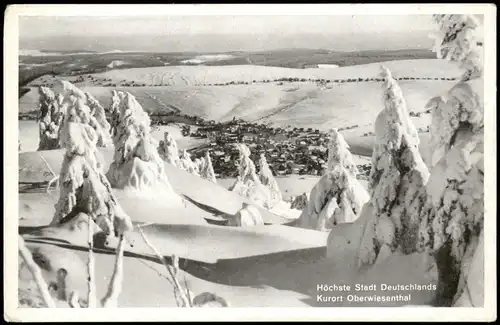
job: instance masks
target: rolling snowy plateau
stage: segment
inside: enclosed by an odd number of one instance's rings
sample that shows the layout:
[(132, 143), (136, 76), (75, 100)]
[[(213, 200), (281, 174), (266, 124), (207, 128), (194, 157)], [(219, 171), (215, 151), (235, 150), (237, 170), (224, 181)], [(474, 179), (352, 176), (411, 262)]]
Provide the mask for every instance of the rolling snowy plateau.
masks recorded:
[[(272, 66), (214, 64), (238, 58), (230, 53), (190, 55), (177, 65), (132, 68), (129, 59), (107, 59), (103, 53), (85, 53), (105, 62), (105, 71), (75, 75), (45, 74), (28, 81), (19, 100), (19, 305), (23, 307), (260, 307), (463, 306), (484, 306), (483, 210), (484, 162), (484, 108), (481, 52), (474, 33), (481, 22), (467, 15), (435, 15), (437, 41), (436, 58), (405, 59), (347, 66), (328, 63), (302, 69)], [(319, 289), (322, 284), (347, 286), (352, 289), (338, 293)], [(25, 56), (51, 57), (59, 54), (29, 50)], [(458, 35), (453, 41), (441, 35), (451, 32)]]

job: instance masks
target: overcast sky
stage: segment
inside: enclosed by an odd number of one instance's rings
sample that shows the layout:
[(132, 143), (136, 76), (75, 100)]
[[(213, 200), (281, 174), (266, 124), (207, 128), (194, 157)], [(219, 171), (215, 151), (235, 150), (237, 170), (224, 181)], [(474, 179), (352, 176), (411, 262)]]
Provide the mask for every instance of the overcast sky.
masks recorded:
[(67, 17), (25, 16), (19, 18), (19, 34), (21, 39), (73, 35), (99, 36), (130, 35), (146, 34), (151, 35), (208, 34), (281, 34), (288, 35), (296, 33), (314, 33), (345, 34), (430, 31), (434, 28), (430, 15), (381, 15), (371, 16), (367, 15), (307, 16), (183, 16), (175, 15), (158, 17), (151, 16), (117, 17)]

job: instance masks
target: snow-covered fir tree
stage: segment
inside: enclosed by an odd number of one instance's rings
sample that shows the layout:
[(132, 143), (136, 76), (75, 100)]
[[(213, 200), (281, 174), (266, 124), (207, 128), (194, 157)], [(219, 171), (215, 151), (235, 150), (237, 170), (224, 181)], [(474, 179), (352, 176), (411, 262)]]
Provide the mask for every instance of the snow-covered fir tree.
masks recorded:
[(210, 181), (214, 183), (218, 183), (217, 182), (210, 155), (209, 151), (207, 150), (203, 161), (203, 165), (200, 171), (200, 175), (201, 177)]
[(100, 127), (100, 129), (103, 131), (99, 133), (99, 137), (97, 145), (101, 147), (110, 147), (113, 143), (110, 132), (111, 127), (106, 118), (106, 113), (104, 108), (89, 92), (85, 92), (87, 103), (91, 110), (91, 115), (94, 116), (96, 121)]
[(406, 104), (401, 89), (387, 68), (383, 67), (381, 73), (384, 80), (384, 108), (377, 117), (375, 124), (375, 143), (372, 158), (372, 169), (370, 175), (370, 209), (365, 210), (373, 215), (370, 224), (366, 227), (359, 256), (359, 264), (373, 264), (379, 255), (385, 255), (381, 259), (397, 250), (407, 253), (415, 251), (421, 212), (425, 198), (425, 188), (429, 175), (428, 169), (424, 163), (418, 149), (419, 137), (407, 111)]
[(259, 172), (258, 174), (260, 182), (269, 189), (270, 195), (269, 205), (272, 207), (282, 201), (282, 195), (277, 182), (268, 164), (264, 153), (261, 153), (259, 161)]
[(355, 221), (358, 217), (362, 207), (369, 199), (368, 193), (366, 191), (356, 178), (357, 169), (353, 162), (348, 146), (342, 136), (334, 129), (331, 133), (329, 148), (329, 154), (328, 169), (313, 188), (309, 196), (309, 199), (299, 218), (298, 223), (299, 227), (325, 231), (330, 229), (337, 224)]
[(183, 170), (185, 170), (192, 174), (199, 176), (200, 176), (199, 171), (199, 163), (195, 163), (192, 159), (190, 153), (186, 152), (188, 151), (184, 149), (180, 151), (179, 159), (179, 163), (178, 167)]
[(39, 143), (38, 150), (51, 150), (60, 148), (59, 139), (59, 131), (64, 118), (64, 113), (62, 110), (62, 101), (60, 96), (56, 96), (52, 90), (41, 85), (38, 90), (39, 92), (39, 113), (38, 117), (39, 123)]
[[(474, 43), (478, 20), (468, 15), (434, 15), (442, 35), (447, 35), (443, 41), (438, 39), (435, 51), (449, 60), (456, 61), (466, 72), (467, 77), (451, 88), (445, 96), (432, 98), (428, 106), (433, 108), (431, 131), (431, 149), (433, 153), (431, 174), (428, 186), (428, 209), (421, 221), (419, 247), (420, 251), (441, 252), (438, 265), (445, 276), (444, 280), (448, 288), (454, 295), (446, 297), (450, 302), (460, 306), (480, 306), (484, 293), (476, 287), (483, 285), (482, 271), (485, 264), (475, 263), (484, 253), (481, 243), (484, 217), (484, 80), (482, 75), (483, 65), (480, 46)], [(476, 291), (477, 297), (470, 294)]]
[(193, 162), (195, 173), (196, 174), (203, 178), (202, 173), (204, 169), (205, 163), (205, 159), (203, 158), (195, 158)]
[[(98, 137), (97, 146), (102, 147), (110, 146), (112, 143), (110, 132), (110, 126), (106, 119), (104, 108), (100, 104), (93, 96), (88, 93), (83, 92), (83, 91), (69, 82), (62, 79), (55, 87), (61, 94), (65, 94), (65, 99), (69, 95), (79, 99), (90, 109), (89, 120), (89, 125), (94, 128)], [(63, 102), (63, 106), (65, 107), (71, 104)]]
[(481, 76), (483, 68), (483, 38), (481, 18), (473, 15), (447, 14), (437, 14), (432, 16), (439, 28), (436, 32), (432, 34), (434, 41), (434, 52), (436, 52), (438, 58), (447, 60), (457, 62), (460, 67), (465, 70), (462, 80), (467, 81)]
[(119, 122), (115, 127), (115, 131), (113, 140), (115, 149), (114, 154), (114, 159), (109, 168), (107, 176), (112, 186), (118, 188), (131, 190), (139, 194), (143, 194), (149, 197), (155, 197), (159, 195), (164, 199), (168, 197), (175, 201), (179, 198), (174, 192), (170, 184), (164, 168), (164, 162), (160, 157), (157, 150), (157, 143), (150, 133), (150, 118), (132, 94), (127, 92), (123, 95), (118, 95), (118, 100), (117, 104), (119, 109)]
[(91, 117), (90, 108), (86, 106), (83, 99), (77, 97), (70, 93), (64, 101), (68, 104), (67, 113), (61, 131), (61, 144), (66, 150), (60, 174), (60, 195), (59, 200), (55, 206), (56, 210), (51, 225), (57, 225), (75, 216), (79, 213), (85, 213), (108, 234), (119, 235), (133, 228), (130, 218), (122, 209), (111, 191), (111, 187), (102, 169), (103, 167), (97, 156), (97, 146), (98, 136), (95, 130), (90, 124)]
[(122, 91), (118, 91), (114, 90), (112, 92), (112, 101), (109, 109), (110, 115), (110, 134), (113, 140), (116, 135), (118, 127), (120, 123), (120, 104), (125, 101), (126, 93)]
[(65, 101), (67, 111), (60, 134), (60, 143), (66, 150), (62, 165), (60, 176), (60, 198), (55, 206), (56, 210), (51, 225), (55, 227), (60, 227), (77, 219), (87, 219), (88, 229), (88, 245), (89, 249), (87, 269), (87, 283), (88, 287), (87, 304), (89, 308), (97, 307), (95, 280), (95, 268), (93, 252), (95, 224), (109, 236), (118, 236), (118, 245), (116, 249), (116, 259), (107, 294), (101, 301), (103, 307), (116, 306), (121, 290), (123, 279), (123, 261), (125, 234), (134, 228), (130, 218), (120, 205), (112, 193), (111, 186), (102, 169), (102, 164), (97, 157), (97, 144), (99, 137), (95, 129), (91, 124), (93, 117), (90, 109), (85, 103), (85, 99), (74, 94), (71, 90), (66, 89), (65, 95)]
[(164, 140), (161, 140), (159, 143), (158, 151), (163, 160), (177, 167), (180, 167), (179, 149), (175, 140), (169, 132), (164, 132)]
[(359, 173), (358, 169), (354, 162), (351, 154), (349, 150), (349, 146), (345, 140), (339, 132), (337, 128), (333, 128), (330, 132), (330, 139), (328, 145), (328, 153), (327, 170), (333, 170), (339, 163), (343, 167), (349, 171), (355, 176)]

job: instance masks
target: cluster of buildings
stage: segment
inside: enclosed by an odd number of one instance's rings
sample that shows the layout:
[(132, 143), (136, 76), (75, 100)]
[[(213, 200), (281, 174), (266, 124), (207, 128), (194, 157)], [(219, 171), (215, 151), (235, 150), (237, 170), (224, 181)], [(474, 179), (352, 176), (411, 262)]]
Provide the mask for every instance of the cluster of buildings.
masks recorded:
[(328, 135), (312, 128), (295, 128), (291, 129), (275, 128), (265, 125), (233, 119), (232, 121), (224, 123), (208, 123), (211, 125), (199, 126), (189, 136), (209, 139), (209, 143), (191, 151), (194, 157), (200, 156), (208, 149), (211, 153), (214, 171), (218, 177), (235, 177), (237, 173), (237, 168), (239, 152), (235, 146), (236, 143), (243, 143), (251, 150), (250, 158), (256, 163), (262, 153), (264, 154), (271, 169), (275, 175), (299, 174), (320, 175), (326, 166), (327, 156)]

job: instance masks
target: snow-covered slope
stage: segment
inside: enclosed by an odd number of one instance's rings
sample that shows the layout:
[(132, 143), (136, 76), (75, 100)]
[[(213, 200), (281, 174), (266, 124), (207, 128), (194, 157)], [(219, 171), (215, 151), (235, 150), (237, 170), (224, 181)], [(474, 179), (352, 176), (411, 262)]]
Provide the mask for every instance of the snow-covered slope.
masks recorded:
[[(250, 201), (236, 194), (229, 191), (218, 185), (179, 169), (165, 162), (165, 170), (174, 191), (185, 196), (198, 203), (199, 207), (208, 207), (214, 209), (216, 214), (221, 214), (234, 215), (239, 211), (244, 203), (251, 203)], [(63, 159), (63, 150), (50, 150), (52, 151), (28, 152), (19, 154), (19, 183), (35, 183), (46, 182), (52, 178), (49, 168), (48, 168), (40, 157), (41, 154), (55, 173), (58, 173)], [(266, 210), (259, 208), (261, 214), (265, 223), (276, 223), (280, 224), (290, 222), (290, 220), (271, 213)], [(107, 170), (112, 160), (113, 150), (106, 148), (99, 148), (98, 153), (102, 157), (103, 169)], [(128, 204), (132, 207), (136, 206), (143, 199), (123, 199), (124, 207)], [(156, 220), (161, 220), (160, 216), (168, 214), (158, 210), (150, 217)], [(143, 217), (138, 206), (136, 214), (132, 219), (143, 218), (149, 218), (146, 213)], [(41, 196), (38, 194), (20, 194), (21, 199), (25, 196), (34, 195)], [(37, 213), (31, 205), (25, 208)], [(22, 209), (24, 203), (21, 201), (20, 206)], [(115, 190), (118, 196), (120, 191)], [(152, 202), (152, 200), (146, 200), (145, 202)], [(158, 206), (165, 208), (162, 204)], [(36, 208), (39, 205), (34, 203)], [(43, 201), (47, 199), (39, 198)], [(53, 209), (52, 205), (49, 209)], [(152, 211), (155, 207), (151, 207)]]

